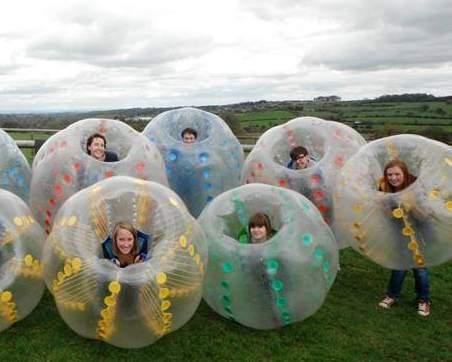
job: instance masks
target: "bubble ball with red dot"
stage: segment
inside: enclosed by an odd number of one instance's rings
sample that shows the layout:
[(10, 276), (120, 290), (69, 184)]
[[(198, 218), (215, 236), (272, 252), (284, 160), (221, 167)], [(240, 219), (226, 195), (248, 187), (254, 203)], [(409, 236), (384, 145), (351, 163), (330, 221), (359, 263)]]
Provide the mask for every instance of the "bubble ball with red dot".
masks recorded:
[[(48, 139), (37, 153), (33, 163), (33, 172), (30, 203), (38, 221), (45, 227), (46, 233), (50, 231), (56, 213), (65, 200), (78, 191), (104, 179), (119, 175), (135, 177), (145, 180), (151, 180), (166, 185), (168, 184), (163, 160), (158, 149), (141, 134), (126, 124), (118, 120), (102, 119), (86, 119), (77, 122), (60, 131)], [(106, 138), (105, 156), (103, 160), (88, 154), (87, 142), (89, 137), (95, 134), (100, 134)]]
[(0, 233), (0, 332), (8, 328), (18, 321), (26, 317), (37, 306), (44, 292), (43, 267), (41, 256), (42, 249), (46, 236), (40, 225), (35, 221), (29, 208), (22, 199), (7, 190), (0, 190)]
[[(338, 267), (338, 249), (334, 236), (318, 210), (308, 199), (298, 193), (284, 188), (255, 183), (238, 187), (216, 197), (203, 211), (198, 220), (206, 234), (208, 242), (208, 256), (207, 271), (204, 289), (204, 298), (211, 308), (224, 317), (255, 329), (273, 329), (303, 320), (320, 308), (334, 281)], [(272, 230), (266, 232), (266, 238), (261, 238), (258, 243), (252, 241), (250, 219), (254, 219), (257, 213), (265, 214), (268, 218)]]
[[(243, 167), (241, 180), (242, 184), (258, 182), (291, 189), (304, 195), (318, 208), (327, 223), (331, 224), (334, 217), (332, 206), (332, 191), (334, 187), (336, 176), (347, 160), (365, 144), (364, 138), (357, 132), (344, 124), (313, 117), (302, 117), (291, 120), (282, 125), (271, 128), (260, 137), (252, 151), (248, 156)], [(290, 157), (290, 152), (300, 146), (304, 147), (308, 153), (305, 166), (301, 167)]]
[(27, 160), (14, 141), (7, 133), (0, 129), (0, 189), (7, 190), (15, 194), (28, 203), (29, 195), (29, 191), (31, 176), (31, 170)]
[[(193, 108), (182, 108), (165, 112), (154, 118), (146, 127), (142, 133), (158, 146), (165, 161), (166, 169), (170, 186), (184, 201), (190, 211), (195, 217), (199, 215), (203, 208), (219, 194), (240, 184), (240, 174), (244, 157), (240, 143), (228, 126), (220, 117), (208, 112)], [(193, 142), (188, 143), (184, 141), (182, 134), (185, 129), (190, 129), (196, 132)]]
[[(370, 142), (348, 161), (338, 176), (335, 197), (334, 211), (336, 215), (333, 227), (337, 240), (345, 246), (350, 245), (357, 251), (383, 267), (398, 270), (404, 270), (438, 265), (452, 259), (452, 147), (440, 142), (416, 135), (405, 134), (383, 138)], [(385, 168), (391, 172), (399, 172), (403, 180), (410, 180), (397, 191), (389, 192), (379, 191), (385, 189), (383, 176)]]

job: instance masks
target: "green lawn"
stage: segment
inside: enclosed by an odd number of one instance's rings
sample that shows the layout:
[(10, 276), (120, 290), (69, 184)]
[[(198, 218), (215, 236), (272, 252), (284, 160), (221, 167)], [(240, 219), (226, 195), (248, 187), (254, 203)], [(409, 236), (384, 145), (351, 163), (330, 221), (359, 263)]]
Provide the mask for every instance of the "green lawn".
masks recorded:
[(343, 122), (353, 127), (369, 139), (378, 138), (400, 133), (412, 133), (424, 135), (431, 138), (450, 143), (450, 137), (444, 136), (445, 132), (451, 134), (452, 126), (452, 104), (443, 101), (425, 102), (388, 102), (384, 103), (364, 101), (343, 101), (345, 102), (328, 103), (306, 102), (296, 112), (289, 109), (285, 110), (266, 110), (240, 113), (239, 118), (243, 127), (255, 132), (262, 132), (269, 128), (286, 122), (300, 116), (311, 116)]
[(249, 112), (241, 114), (239, 118), (241, 122), (253, 121), (280, 120), (289, 120), (295, 117), (297, 115), (293, 112), (284, 110), (275, 110), (273, 111), (265, 111)]
[(413, 279), (410, 275), (405, 282), (404, 295), (399, 305), (388, 311), (377, 308), (377, 302), (384, 292), (389, 272), (365, 259), (351, 249), (341, 251), (342, 268), (324, 304), (318, 312), (306, 320), (281, 329), (270, 331), (256, 331), (220, 317), (203, 302), (192, 319), (185, 326), (161, 339), (151, 346), (136, 350), (123, 350), (98, 341), (84, 339), (70, 330), (59, 316), (48, 292), (35, 311), (25, 319), (0, 334), (0, 361), (71, 361), (114, 360), (141, 361), (145, 360), (258, 361), (264, 360), (287, 361), (452, 361), (452, 263), (431, 269), (431, 286), (433, 302), (431, 317), (424, 318), (417, 315), (413, 305)]
[[(253, 132), (262, 132), (269, 128), (286, 122), (300, 116), (311, 116), (344, 122), (367, 134), (372, 134), (376, 137), (382, 137), (388, 135), (381, 127), (390, 128), (395, 133), (421, 133), (424, 128), (439, 126), (446, 132), (452, 130), (452, 104), (444, 101), (422, 102), (382, 102), (360, 101), (347, 101), (331, 103), (319, 103), (310, 101), (303, 103), (302, 109), (280, 108), (269, 108), (261, 110), (237, 112), (242, 127), (254, 127)], [(11, 133), (13, 137), (19, 139), (48, 138), (49, 134)], [(25, 153), (30, 159), (33, 153), (26, 149)]]
[[(13, 139), (18, 140), (45, 140), (50, 137), (51, 133), (48, 134), (44, 133), (33, 134), (32, 132), (8, 132), (8, 133)], [(30, 148), (26, 148), (28, 149), (21, 149), (21, 150), (26, 157), (30, 164), (31, 166), (34, 155), (34, 150)]]

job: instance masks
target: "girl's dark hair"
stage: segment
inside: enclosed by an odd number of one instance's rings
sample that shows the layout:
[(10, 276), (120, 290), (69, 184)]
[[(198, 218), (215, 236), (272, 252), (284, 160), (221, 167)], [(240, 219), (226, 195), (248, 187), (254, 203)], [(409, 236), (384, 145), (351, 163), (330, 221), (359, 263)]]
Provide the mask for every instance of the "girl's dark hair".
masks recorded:
[(185, 134), (190, 134), (194, 135), (195, 139), (197, 139), (198, 133), (197, 135), (197, 131), (192, 128), (185, 128), (181, 133), (181, 137), (183, 138)]
[(296, 161), (300, 155), (303, 156), (308, 155), (309, 153), (307, 149), (305, 147), (301, 146), (297, 146), (290, 151), (290, 158), (294, 161)]
[[(392, 193), (400, 191), (404, 189), (409, 186), (416, 181), (416, 177), (411, 174), (410, 173), (406, 164), (406, 163), (398, 159), (393, 159), (386, 164), (384, 168), (383, 176), (380, 182), (379, 189), (380, 191)], [(399, 167), (402, 171), (404, 179), (402, 184), (397, 191), (389, 182), (387, 176), (387, 170), (394, 167)]]
[(266, 227), (267, 235), (270, 235), (272, 230), (271, 222), (269, 216), (266, 214), (258, 212), (259, 213), (256, 213), (250, 218), (248, 228), (249, 234), (250, 232), (251, 227), (256, 226), (262, 226)]
[(87, 140), (86, 149), (88, 154), (91, 155), (90, 151), (88, 147), (91, 146), (92, 143), (95, 138), (99, 138), (103, 140), (105, 149), (107, 144), (105, 136), (99, 133), (94, 133), (96, 134), (92, 134)]

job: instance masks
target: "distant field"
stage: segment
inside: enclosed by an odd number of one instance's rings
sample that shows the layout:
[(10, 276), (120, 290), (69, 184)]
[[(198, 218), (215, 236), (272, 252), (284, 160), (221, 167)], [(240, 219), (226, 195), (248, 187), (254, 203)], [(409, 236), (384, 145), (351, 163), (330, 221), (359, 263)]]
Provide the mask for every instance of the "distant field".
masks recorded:
[(359, 120), (376, 123), (405, 123), (420, 124), (429, 123), (447, 125), (452, 125), (452, 105), (445, 102), (426, 102), (374, 103), (364, 103), (360, 101), (352, 102), (323, 103), (319, 104), (312, 102), (306, 104), (301, 111), (292, 111), (288, 110), (274, 111), (248, 112), (239, 115), (240, 121), (246, 125), (250, 123), (257, 124), (260, 122), (266, 122), (281, 123), (301, 115), (306, 116), (314, 116), (326, 119), (332, 119), (339, 118), (343, 120), (352, 122)]
[[(301, 108), (269, 109), (251, 111), (235, 112), (244, 130), (242, 137), (249, 133), (259, 134), (272, 127), (286, 122), (294, 118), (302, 116), (311, 116), (343, 122), (357, 130), (367, 138), (382, 137), (392, 134), (407, 133), (414, 133), (421, 134), (447, 142), (444, 137), (438, 138), (440, 134), (448, 133), (452, 135), (452, 104), (443, 101), (425, 102), (391, 102), (381, 103), (365, 101), (342, 101), (344, 102), (327, 103), (305, 102)], [(51, 134), (10, 133), (15, 139), (46, 139)], [(30, 162), (33, 155), (33, 150), (23, 150)], [(246, 144), (254, 141), (246, 140)], [(451, 135), (448, 142), (452, 142)], [(252, 139), (257, 138), (253, 135)]]
[[(452, 133), (452, 105), (445, 102), (403, 102), (379, 103), (359, 101), (351, 102), (322, 103), (308, 102), (303, 105), (303, 109), (291, 110), (256, 111), (238, 114), (243, 128), (251, 128), (253, 132), (262, 131), (277, 125), (282, 124), (294, 118), (302, 116), (312, 116), (342, 122), (354, 128), (366, 137), (383, 137), (391, 134), (408, 133), (414, 133), (424, 135), (431, 138), (437, 138), (439, 134)], [(438, 133), (433, 129), (438, 128)]]
[(280, 110), (282, 111), (269, 111), (255, 112), (251, 112), (245, 113), (240, 115), (240, 121), (243, 122), (253, 121), (268, 120), (288, 120), (294, 117), (295, 116), (295, 112), (286, 111)]

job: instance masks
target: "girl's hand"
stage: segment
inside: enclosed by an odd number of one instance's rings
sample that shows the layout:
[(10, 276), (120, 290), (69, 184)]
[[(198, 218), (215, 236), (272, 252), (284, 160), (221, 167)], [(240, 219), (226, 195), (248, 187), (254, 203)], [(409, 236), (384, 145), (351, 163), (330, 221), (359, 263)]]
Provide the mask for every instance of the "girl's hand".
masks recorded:
[(136, 263), (138, 263), (143, 262), (143, 261), (140, 255), (137, 255), (134, 261)]

